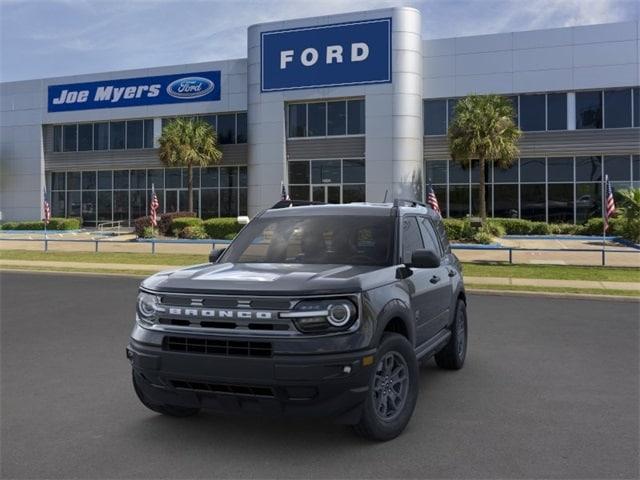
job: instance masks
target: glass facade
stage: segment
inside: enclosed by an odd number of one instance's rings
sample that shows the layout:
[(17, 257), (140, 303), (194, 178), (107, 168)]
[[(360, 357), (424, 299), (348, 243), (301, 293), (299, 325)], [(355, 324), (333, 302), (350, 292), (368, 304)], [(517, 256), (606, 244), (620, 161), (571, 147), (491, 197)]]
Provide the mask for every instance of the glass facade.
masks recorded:
[[(601, 214), (601, 194), (604, 175), (608, 175), (614, 191), (640, 185), (640, 155), (606, 155), (602, 156), (544, 157), (519, 158), (510, 168), (504, 169), (487, 164), (486, 191), (485, 190), (488, 216), (516, 218), (559, 223), (582, 223), (590, 218)], [(425, 165), (425, 178), (427, 182), (431, 181), (444, 216), (458, 218), (478, 214), (478, 205), (479, 184), (476, 165), (472, 162), (471, 168), (464, 169), (458, 163), (447, 160), (426, 160)]]
[[(234, 144), (247, 143), (247, 112), (233, 112), (229, 113), (199, 115), (191, 117), (180, 117), (183, 118), (198, 118), (210, 124), (217, 133), (219, 144)], [(164, 127), (176, 117), (166, 117), (162, 119), (162, 129)]]
[(365, 159), (332, 159), (330, 160), (293, 160), (288, 162), (289, 196), (295, 200), (301, 200), (331, 203), (339, 203), (362, 202), (366, 200), (365, 174)]
[(318, 137), (354, 135), (363, 135), (365, 131), (365, 99), (347, 99), (345, 100), (334, 100), (322, 102), (294, 103), (287, 105), (287, 138)]
[[(185, 211), (188, 206), (187, 173), (185, 168), (159, 169), (60, 171), (50, 172), (49, 188), (51, 193), (52, 215), (58, 217), (82, 217), (84, 226), (94, 226), (102, 222), (120, 220), (130, 225), (135, 219), (148, 214), (148, 204), (153, 187), (160, 202), (159, 212)], [(223, 166), (219, 167), (193, 168), (193, 201), (194, 209), (202, 218), (221, 217), (234, 217), (247, 214), (247, 170), (245, 166)]]

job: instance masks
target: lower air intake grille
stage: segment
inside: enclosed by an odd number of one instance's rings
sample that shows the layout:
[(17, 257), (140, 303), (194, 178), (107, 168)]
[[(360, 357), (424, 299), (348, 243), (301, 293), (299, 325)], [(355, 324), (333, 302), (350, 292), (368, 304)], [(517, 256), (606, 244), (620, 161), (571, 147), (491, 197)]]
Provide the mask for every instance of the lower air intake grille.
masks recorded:
[(197, 353), (213, 355), (232, 356), (259, 357), (270, 357), (272, 354), (272, 346), (270, 342), (238, 341), (188, 337), (169, 336), (164, 338), (163, 347), (165, 350), (190, 353)]
[(174, 388), (186, 390), (201, 391), (214, 393), (266, 397), (275, 397), (273, 390), (269, 387), (240, 385), (214, 384), (180, 380), (172, 380), (171, 383)]

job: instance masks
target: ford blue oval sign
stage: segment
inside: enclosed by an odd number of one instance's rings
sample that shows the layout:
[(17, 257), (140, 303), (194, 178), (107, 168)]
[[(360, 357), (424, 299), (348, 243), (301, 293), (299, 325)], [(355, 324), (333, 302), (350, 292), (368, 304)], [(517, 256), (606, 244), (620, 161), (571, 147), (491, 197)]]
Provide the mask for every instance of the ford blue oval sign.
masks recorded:
[(199, 98), (204, 96), (214, 90), (215, 86), (214, 82), (204, 77), (187, 77), (185, 78), (181, 78), (170, 83), (167, 87), (167, 93), (172, 97), (181, 99), (188, 98)]
[(221, 97), (221, 71), (209, 71), (189, 74), (179, 74), (149, 77), (144, 77), (58, 85), (49, 85), (48, 90), (48, 112), (143, 106), (177, 103), (211, 101), (218, 101)]
[(379, 19), (265, 32), (261, 33), (261, 88), (263, 92), (361, 84), (386, 83), (391, 82), (391, 18)]

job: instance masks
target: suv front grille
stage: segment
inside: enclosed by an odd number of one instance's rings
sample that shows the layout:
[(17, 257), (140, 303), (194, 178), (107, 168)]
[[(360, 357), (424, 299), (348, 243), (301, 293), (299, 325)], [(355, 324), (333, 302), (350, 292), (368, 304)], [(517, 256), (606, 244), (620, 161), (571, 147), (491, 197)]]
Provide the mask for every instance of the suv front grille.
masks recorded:
[(227, 356), (262, 357), (272, 357), (272, 344), (269, 342), (243, 341), (219, 339), (168, 336), (164, 338), (163, 345), (164, 350), (180, 352)]
[(269, 387), (259, 386), (238, 385), (220, 384), (214, 384), (181, 380), (170, 380), (173, 387), (178, 389), (216, 393), (251, 396), (262, 397), (275, 397), (273, 389)]

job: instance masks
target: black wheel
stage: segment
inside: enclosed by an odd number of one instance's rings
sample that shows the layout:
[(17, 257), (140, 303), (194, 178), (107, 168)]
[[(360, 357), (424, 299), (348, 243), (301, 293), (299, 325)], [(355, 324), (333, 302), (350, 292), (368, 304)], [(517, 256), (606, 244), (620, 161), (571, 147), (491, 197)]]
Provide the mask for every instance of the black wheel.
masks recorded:
[(466, 305), (464, 301), (459, 300), (456, 307), (456, 312), (454, 321), (451, 327), (452, 334), (446, 346), (439, 352), (435, 356), (436, 363), (440, 368), (452, 370), (457, 370), (463, 367), (466, 355), (467, 347), (467, 322)]
[(369, 387), (369, 393), (365, 401), (360, 422), (353, 427), (356, 433), (371, 440), (384, 441), (392, 439), (399, 435), (409, 422), (415, 407), (418, 391), (418, 368), (414, 350), (412, 346), (406, 338), (398, 334), (389, 333), (384, 335), (377, 353), (375, 367), (372, 371)]
[(132, 372), (132, 378), (134, 389), (141, 403), (149, 409), (160, 414), (176, 417), (187, 417), (195, 415), (200, 412), (200, 408), (193, 408), (162, 404), (158, 404), (151, 401), (145, 396), (139, 384), (140, 380), (135, 372)]

